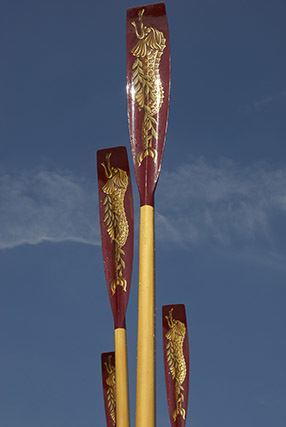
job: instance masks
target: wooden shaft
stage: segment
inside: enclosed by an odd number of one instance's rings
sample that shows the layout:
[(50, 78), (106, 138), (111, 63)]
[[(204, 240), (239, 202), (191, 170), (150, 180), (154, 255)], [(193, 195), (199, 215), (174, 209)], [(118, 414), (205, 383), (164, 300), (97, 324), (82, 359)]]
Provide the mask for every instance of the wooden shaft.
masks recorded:
[(116, 392), (116, 427), (129, 427), (129, 405), (128, 382), (127, 354), (126, 335), (126, 329), (122, 328), (116, 328), (115, 331), (115, 370)]
[(138, 327), (137, 350), (137, 381), (136, 404), (136, 427), (155, 427), (155, 330), (155, 323), (154, 314), (155, 303), (154, 280), (154, 207), (147, 205), (140, 207), (140, 231), (139, 254), (139, 276), (138, 311)]

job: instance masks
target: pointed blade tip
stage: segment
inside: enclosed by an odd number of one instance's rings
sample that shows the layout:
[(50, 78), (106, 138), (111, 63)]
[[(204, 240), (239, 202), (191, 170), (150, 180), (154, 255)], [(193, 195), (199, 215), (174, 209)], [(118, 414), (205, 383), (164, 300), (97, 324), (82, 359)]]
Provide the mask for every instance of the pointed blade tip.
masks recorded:
[(137, 11), (140, 9), (156, 9), (160, 8), (165, 11), (165, 15), (166, 13), (166, 6), (165, 2), (160, 2), (156, 3), (152, 3), (144, 4), (138, 6), (130, 7), (132, 8), (127, 8), (127, 15), (132, 14), (134, 14), (131, 12)]

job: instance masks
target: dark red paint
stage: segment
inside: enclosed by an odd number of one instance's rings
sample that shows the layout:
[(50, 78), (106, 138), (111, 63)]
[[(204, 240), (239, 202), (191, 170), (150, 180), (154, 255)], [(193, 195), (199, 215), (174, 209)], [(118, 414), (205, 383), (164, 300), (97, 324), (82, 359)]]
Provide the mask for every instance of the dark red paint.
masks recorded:
[[(135, 174), (140, 196), (140, 205), (154, 205), (154, 195), (160, 171), (166, 135), (169, 107), (170, 85), (170, 54), (168, 24), (167, 20), (165, 3), (157, 3), (129, 9), (127, 12), (127, 88), (128, 116), (129, 128)], [(131, 22), (138, 20), (138, 11), (144, 9), (145, 10), (143, 21), (146, 26), (152, 26), (164, 33), (166, 40), (166, 46), (162, 55), (160, 65), (160, 75), (164, 91), (164, 101), (157, 118), (159, 125), (158, 139), (153, 143), (153, 147), (157, 149), (158, 157), (155, 163), (151, 157), (146, 157), (139, 167), (136, 162), (136, 155), (142, 151), (142, 124), (144, 116), (143, 110), (139, 111), (138, 107), (135, 101), (133, 103), (130, 91), (132, 79), (132, 66), (135, 59), (131, 52), (132, 49), (138, 40)]]
[[(185, 308), (184, 304), (177, 304), (175, 305), (166, 305), (162, 307), (162, 315), (163, 337), (163, 351), (164, 355), (165, 377), (166, 384), (169, 413), (170, 423), (172, 427), (185, 427), (186, 423), (187, 415), (188, 404), (189, 386), (190, 364), (189, 343), (188, 335), (187, 322)], [(166, 317), (173, 307), (173, 318), (183, 323), (186, 327), (186, 333), (183, 347), (183, 351), (186, 363), (187, 371), (185, 380), (183, 384), (184, 392), (184, 407), (186, 411), (186, 416), (184, 420), (182, 416), (178, 415), (175, 422), (173, 418), (173, 413), (176, 407), (175, 390), (175, 382), (173, 381), (169, 371), (169, 368), (167, 360), (167, 353), (166, 349), (168, 341), (166, 337), (166, 333), (170, 330)]]
[[(108, 394), (109, 386), (106, 381), (109, 377), (110, 379), (110, 374), (108, 373), (107, 366), (108, 366), (110, 362), (115, 368), (115, 353), (113, 352), (109, 352), (107, 353), (102, 353), (101, 357), (102, 375), (103, 394), (104, 400), (105, 411), (107, 427), (115, 427), (113, 420), (110, 414), (109, 404), (108, 399)], [(114, 380), (115, 382), (115, 377)]]
[[(125, 147), (114, 147), (97, 151), (97, 167), (98, 177), (99, 205), (100, 223), (102, 242), (102, 248), (106, 281), (108, 292), (113, 314), (115, 328), (125, 328), (125, 317), (129, 296), (131, 279), (133, 256), (134, 226), (134, 221), (131, 180), (129, 168), (127, 152)], [(105, 194), (101, 189), (107, 181), (104, 170), (101, 164), (106, 161), (106, 154), (111, 152), (111, 165), (117, 167), (126, 171), (129, 178), (129, 182), (127, 190), (125, 194), (124, 205), (129, 227), (129, 234), (125, 246), (122, 248), (125, 253), (124, 259), (125, 263), (124, 276), (127, 282), (127, 291), (125, 292), (121, 286), (117, 286), (114, 296), (112, 294), (110, 284), (115, 276), (115, 244), (108, 235), (104, 221), (104, 207), (103, 203)]]

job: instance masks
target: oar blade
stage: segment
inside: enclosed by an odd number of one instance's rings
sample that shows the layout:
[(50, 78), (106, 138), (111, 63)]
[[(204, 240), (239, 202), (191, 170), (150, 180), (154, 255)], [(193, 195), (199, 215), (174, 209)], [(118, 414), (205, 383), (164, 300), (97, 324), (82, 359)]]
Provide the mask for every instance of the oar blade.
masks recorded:
[(127, 152), (125, 147), (114, 147), (97, 151), (97, 161), (100, 223), (104, 264), (104, 268), (108, 292), (113, 313), (115, 328), (125, 327), (125, 315), (129, 297), (133, 256), (134, 224), (132, 193), (131, 183)]
[(107, 427), (116, 427), (116, 393), (115, 370), (115, 352), (109, 352), (107, 353), (102, 353), (101, 357), (102, 379), (103, 391), (105, 411)]
[(160, 171), (166, 134), (169, 105), (170, 81), (170, 55), (168, 26), (165, 3), (158, 3), (130, 9), (127, 12), (127, 93), (129, 129), (135, 173), (140, 195), (140, 205), (154, 205), (154, 193)]
[(165, 305), (162, 309), (163, 337), (165, 375), (170, 422), (172, 427), (185, 427), (186, 423), (188, 403), (189, 385), (190, 360), (187, 324), (185, 307), (182, 303), (175, 305)]

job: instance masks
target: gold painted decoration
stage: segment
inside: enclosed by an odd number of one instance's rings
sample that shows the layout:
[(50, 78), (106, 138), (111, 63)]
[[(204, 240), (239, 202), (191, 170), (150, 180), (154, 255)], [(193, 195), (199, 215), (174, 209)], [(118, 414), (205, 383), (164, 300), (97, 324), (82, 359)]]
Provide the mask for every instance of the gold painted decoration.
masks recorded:
[(173, 419), (175, 422), (179, 414), (185, 420), (186, 414), (186, 410), (184, 407), (184, 391), (183, 384), (186, 378), (187, 368), (183, 350), (184, 341), (186, 336), (186, 328), (185, 324), (180, 321), (173, 318), (173, 309), (171, 309), (166, 317), (170, 329), (165, 335), (167, 342), (166, 351), (167, 349), (167, 361), (169, 369), (169, 372), (173, 381), (175, 382), (175, 392), (176, 408), (173, 413)]
[(132, 54), (135, 58), (132, 68), (132, 75), (133, 95), (139, 109), (144, 111), (144, 116), (142, 128), (142, 139), (143, 151), (137, 155), (137, 163), (139, 167), (146, 156), (152, 157), (155, 162), (157, 158), (157, 151), (153, 144), (154, 140), (158, 139), (158, 123), (157, 116), (162, 106), (164, 98), (164, 92), (160, 75), (160, 63), (163, 52), (166, 46), (166, 39), (163, 33), (157, 29), (151, 26), (145, 26), (143, 21), (144, 9), (141, 9), (138, 13), (138, 24), (134, 21), (132, 22), (138, 41), (131, 51)]
[(125, 263), (124, 259), (125, 253), (123, 249), (127, 240), (129, 231), (129, 227), (124, 206), (124, 200), (128, 185), (128, 177), (127, 172), (119, 168), (112, 166), (110, 162), (111, 153), (106, 154), (106, 162), (102, 163), (107, 181), (103, 186), (101, 190), (105, 193), (104, 202), (104, 221), (108, 235), (115, 245), (115, 276), (110, 285), (112, 294), (114, 296), (117, 286), (121, 286), (126, 293), (127, 290), (127, 282), (124, 276)]
[(116, 426), (116, 388), (115, 371), (115, 367), (113, 363), (112, 365), (112, 356), (110, 355), (107, 362), (105, 362), (105, 364), (106, 370), (108, 375), (106, 379), (107, 391), (106, 391), (108, 406), (109, 414), (112, 420), (113, 427), (114, 426)]

